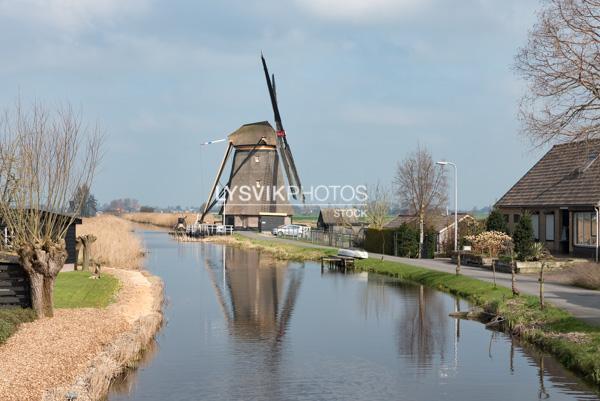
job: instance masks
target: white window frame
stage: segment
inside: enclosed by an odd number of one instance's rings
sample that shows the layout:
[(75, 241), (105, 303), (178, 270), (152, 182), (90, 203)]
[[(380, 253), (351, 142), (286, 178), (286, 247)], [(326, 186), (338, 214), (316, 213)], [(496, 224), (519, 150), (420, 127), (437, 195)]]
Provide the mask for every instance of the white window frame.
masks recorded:
[(546, 230), (545, 235), (545, 240), (548, 241), (554, 241), (555, 239), (555, 215), (554, 213), (550, 213), (545, 215), (545, 226)]

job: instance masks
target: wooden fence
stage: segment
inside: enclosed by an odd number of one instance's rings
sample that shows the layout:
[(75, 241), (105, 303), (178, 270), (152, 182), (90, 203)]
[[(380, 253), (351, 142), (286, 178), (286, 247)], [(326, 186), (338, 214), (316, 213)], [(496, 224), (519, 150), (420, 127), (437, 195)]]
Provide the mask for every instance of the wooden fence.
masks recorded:
[(29, 307), (31, 306), (30, 286), (28, 276), (17, 260), (2, 258), (0, 261), (0, 307), (14, 306)]

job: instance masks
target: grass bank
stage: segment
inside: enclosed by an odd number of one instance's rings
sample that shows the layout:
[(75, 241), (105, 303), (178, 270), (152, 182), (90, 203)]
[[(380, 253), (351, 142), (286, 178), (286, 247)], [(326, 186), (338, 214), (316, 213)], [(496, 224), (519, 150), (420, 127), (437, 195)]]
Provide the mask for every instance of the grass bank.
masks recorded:
[[(90, 273), (78, 271), (61, 273), (57, 276), (54, 297), (54, 303), (56, 308), (102, 308), (108, 306), (115, 298), (120, 286), (119, 280), (115, 277), (111, 275), (104, 275), (99, 279), (90, 279)], [(4, 343), (10, 336), (16, 332), (20, 324), (35, 321), (36, 315), (32, 309), (26, 309), (18, 307), (12, 308), (0, 309), (0, 344)]]
[(306, 246), (284, 243), (277, 240), (261, 239), (249, 238), (236, 233), (231, 236), (217, 236), (209, 237), (203, 241), (210, 242), (216, 242), (249, 249), (256, 249), (269, 254), (277, 259), (284, 260), (302, 261), (313, 260), (318, 260), (323, 256), (333, 255), (337, 254), (337, 249), (331, 248), (314, 248)]
[(504, 317), (504, 327), (508, 331), (552, 354), (566, 367), (595, 385), (600, 385), (600, 328), (591, 326), (575, 318), (565, 311), (550, 305), (540, 311), (538, 298), (533, 296), (513, 296), (510, 289), (502, 287), (494, 287), (493, 284), (467, 277), (443, 272), (439, 272), (395, 262), (368, 259), (356, 262), (358, 267), (363, 270), (387, 275), (414, 282), (462, 297), (489, 312)]

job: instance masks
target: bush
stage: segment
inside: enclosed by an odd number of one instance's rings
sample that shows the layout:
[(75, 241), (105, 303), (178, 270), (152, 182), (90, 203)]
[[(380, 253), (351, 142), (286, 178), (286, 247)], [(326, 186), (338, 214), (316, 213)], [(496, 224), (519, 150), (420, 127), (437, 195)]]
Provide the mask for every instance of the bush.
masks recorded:
[(486, 231), (491, 231), (502, 232), (508, 234), (508, 229), (507, 224), (503, 215), (499, 210), (494, 208), (490, 213), (486, 221)]
[(422, 258), (432, 259), (435, 257), (435, 253), (437, 246), (437, 233), (434, 228), (429, 227), (424, 230), (424, 242), (423, 247)]
[(492, 231), (487, 231), (477, 235), (465, 237), (465, 239), (471, 243), (473, 253), (487, 256), (494, 258), (498, 257), (500, 254), (511, 246), (511, 237), (502, 232)]
[(419, 243), (419, 233), (417, 229), (405, 223), (398, 228), (397, 233), (397, 242), (396, 247), (398, 253), (397, 256), (406, 257), (416, 257), (418, 253)]
[(524, 213), (521, 217), (516, 227), (515, 228), (513, 236), (515, 253), (516, 253), (518, 260), (524, 261), (530, 258), (532, 253), (533, 237), (533, 231), (530, 214)]
[[(364, 249), (369, 252), (376, 253), (382, 253), (382, 245), (384, 245), (383, 253), (389, 255), (393, 255), (393, 246), (394, 230), (388, 229), (379, 230), (372, 228), (368, 228), (365, 234)], [(381, 243), (384, 241), (384, 244)]]

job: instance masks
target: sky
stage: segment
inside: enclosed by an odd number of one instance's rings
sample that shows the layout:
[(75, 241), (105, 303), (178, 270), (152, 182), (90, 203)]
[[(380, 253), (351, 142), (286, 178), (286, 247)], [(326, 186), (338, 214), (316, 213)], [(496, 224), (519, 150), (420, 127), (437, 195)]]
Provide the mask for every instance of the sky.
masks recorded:
[(391, 185), (398, 163), (419, 145), (427, 147), (436, 159), (450, 160), (458, 164), (460, 209), (492, 205), (541, 157), (544, 149), (535, 149), (520, 132), (517, 117), (518, 100), (527, 88), (513, 71), (514, 57), (534, 23), (539, 0), (261, 0), (184, 1), (132, 0), (0, 0), (0, 109), (10, 108), (18, 97), (24, 103), (39, 101), (52, 107), (69, 102), (89, 125), (98, 124), (106, 134), (104, 157), (91, 192), (103, 203), (115, 198), (132, 197), (147, 205), (199, 205), (204, 201), (226, 147), (224, 143), (201, 147), (202, 141), (223, 138), (245, 123), (273, 119), (260, 59), (261, 50), (277, 80), (278, 99), (283, 121), (303, 185)]

